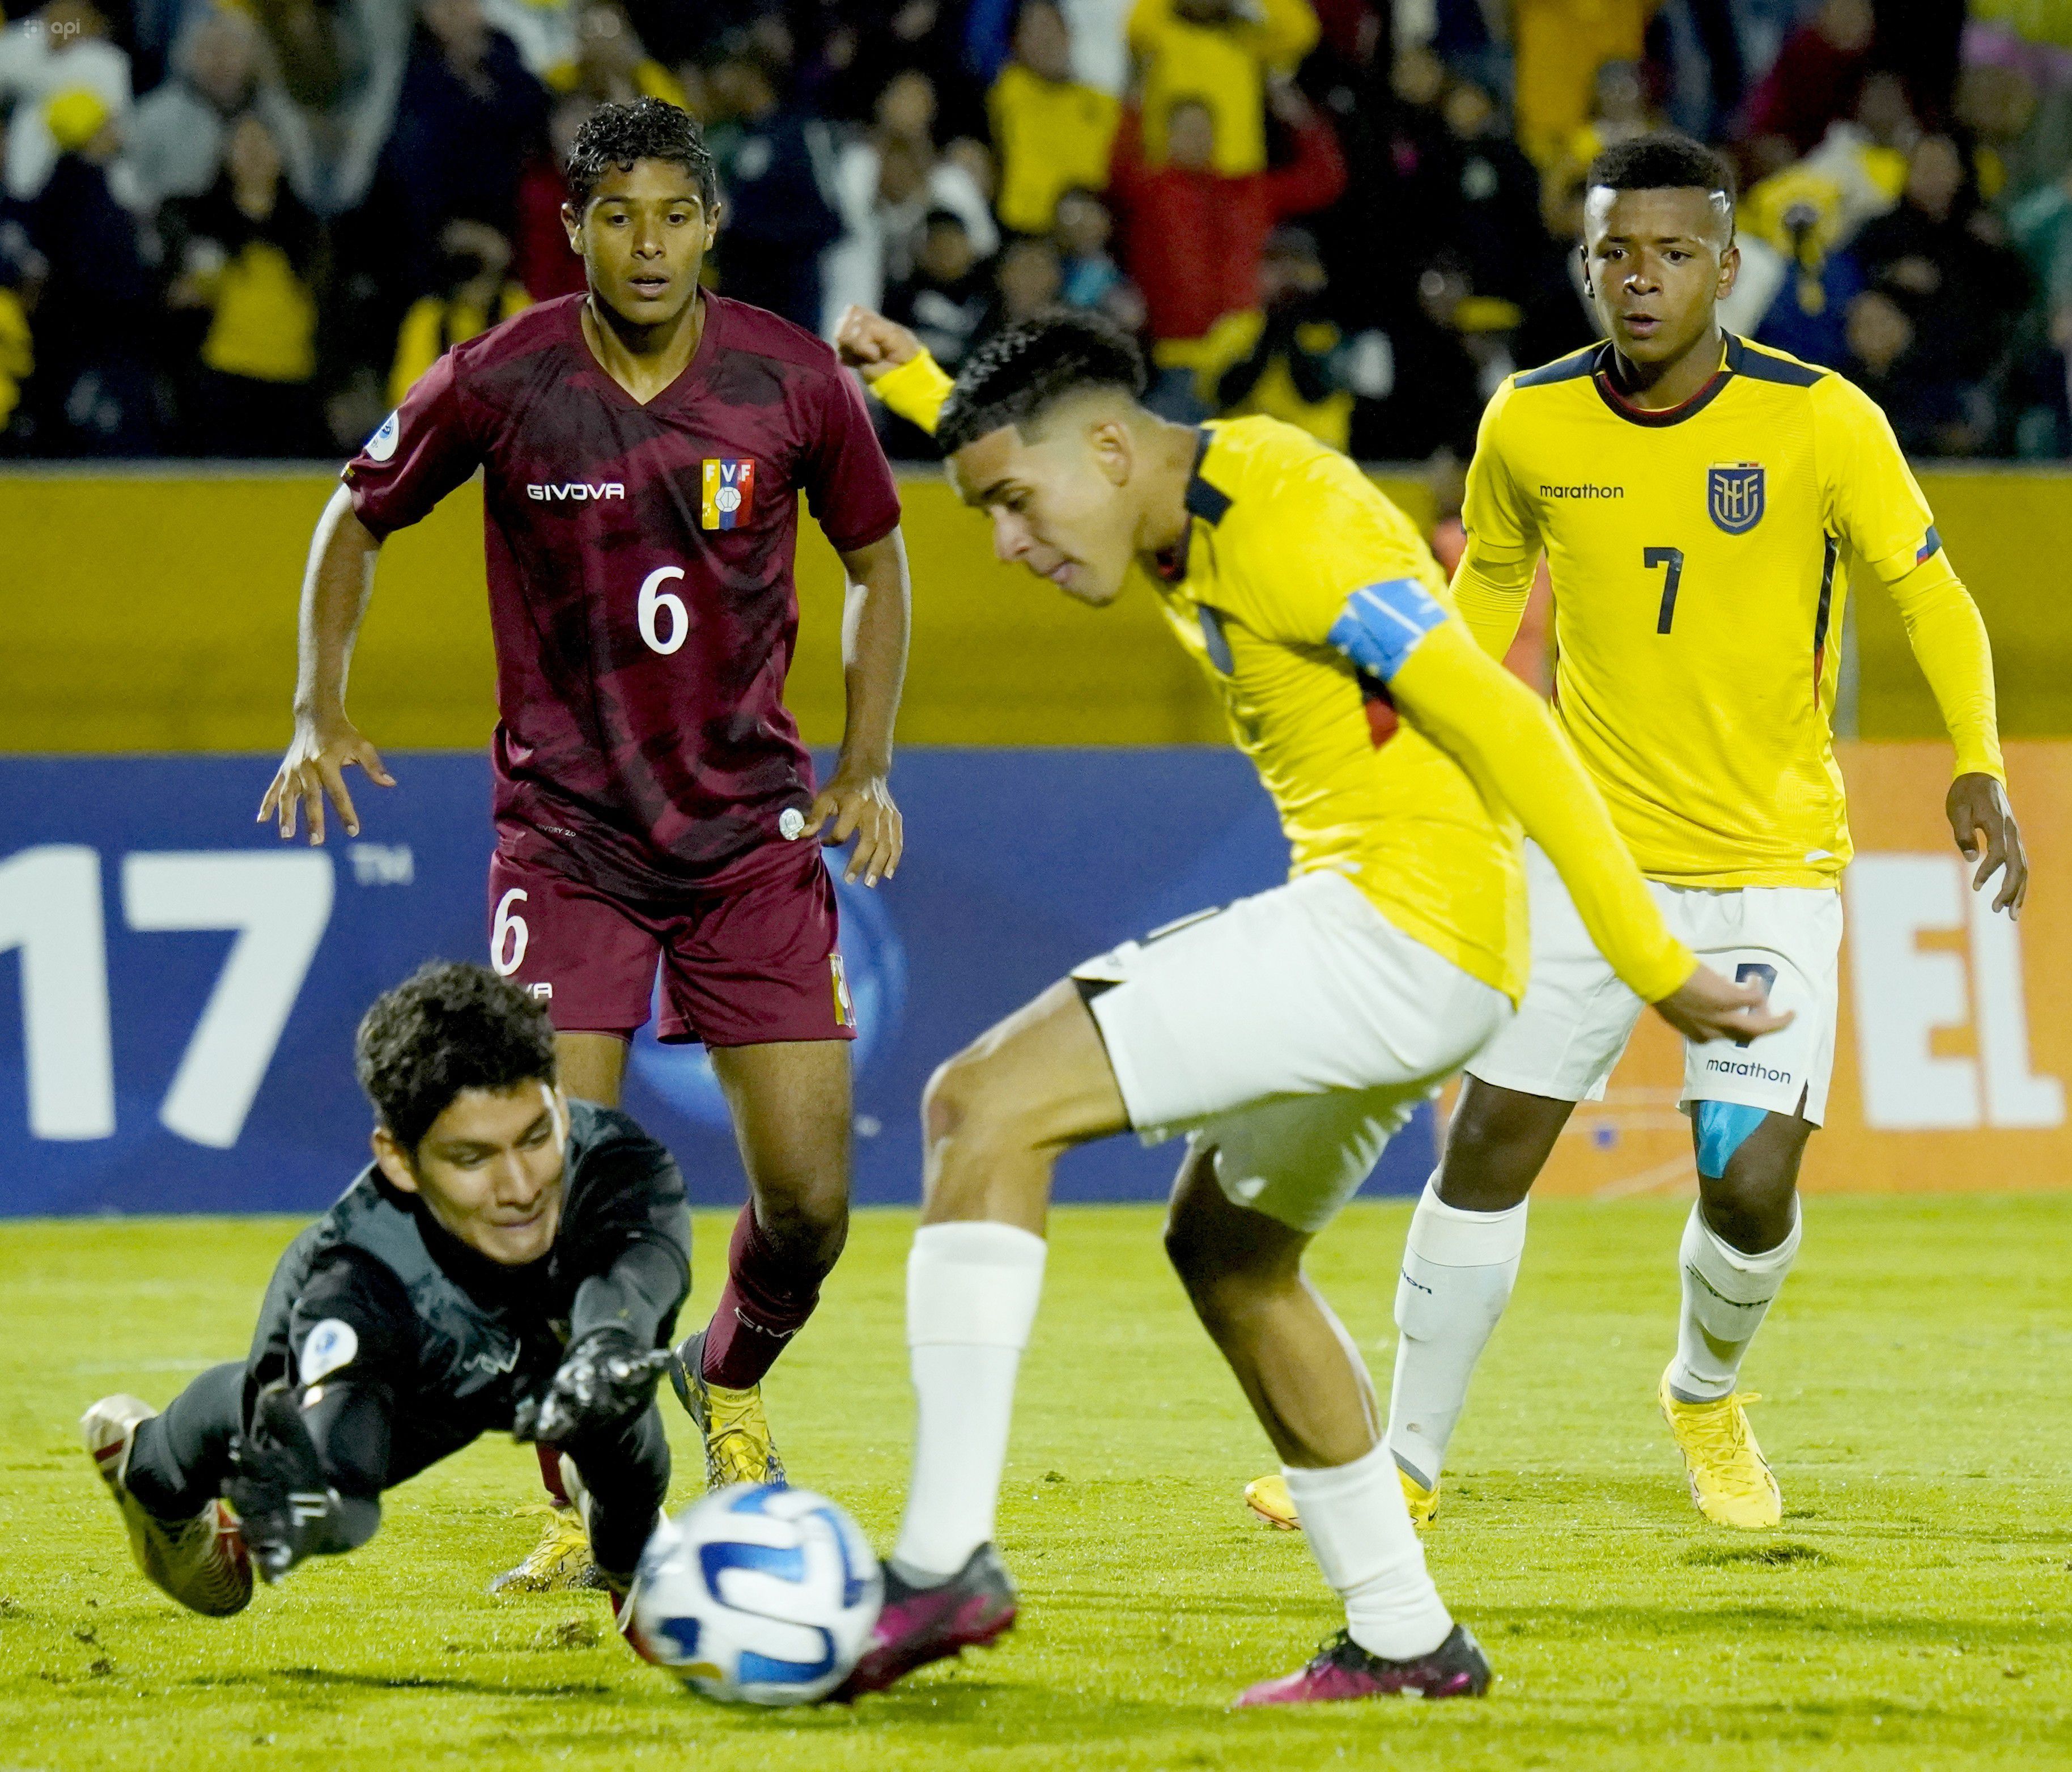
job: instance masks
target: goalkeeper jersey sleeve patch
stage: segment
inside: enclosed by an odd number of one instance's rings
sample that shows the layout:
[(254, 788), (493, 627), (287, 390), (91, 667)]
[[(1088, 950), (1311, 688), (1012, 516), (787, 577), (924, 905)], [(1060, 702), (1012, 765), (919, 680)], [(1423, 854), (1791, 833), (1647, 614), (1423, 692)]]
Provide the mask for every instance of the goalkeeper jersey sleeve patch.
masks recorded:
[(1418, 580), (1404, 578), (1363, 586), (1353, 592), (1327, 636), (1330, 643), (1360, 669), (1386, 683), (1393, 678), (1426, 635), (1445, 623), (1447, 613)]
[(319, 1322), (310, 1331), (303, 1345), (298, 1367), (301, 1383), (306, 1388), (350, 1363), (358, 1353), (358, 1337), (352, 1326), (341, 1319), (333, 1318)]

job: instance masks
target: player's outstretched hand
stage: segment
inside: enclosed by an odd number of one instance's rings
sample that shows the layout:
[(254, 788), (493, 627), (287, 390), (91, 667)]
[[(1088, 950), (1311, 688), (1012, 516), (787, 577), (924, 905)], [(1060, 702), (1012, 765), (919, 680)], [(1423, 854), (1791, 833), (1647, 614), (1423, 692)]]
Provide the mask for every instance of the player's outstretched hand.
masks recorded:
[(260, 1393), (249, 1430), (232, 1439), (232, 1474), (225, 1489), (252, 1558), (268, 1583), (278, 1582), (307, 1556), (339, 1553), (356, 1548), (372, 1535), (380, 1515), (378, 1500), (343, 1497), (331, 1485), (294, 1392), (286, 1383), (275, 1383)]
[(1978, 863), (1972, 882), (1974, 890), (1982, 890), (1996, 870), (2003, 876), (1992, 908), (2017, 919), (2026, 894), (2029, 870), (2019, 829), (2004, 787), (1997, 779), (1980, 771), (1959, 775), (1948, 790), (1945, 808), (1957, 846), (1967, 861)]
[(1779, 1030), (1794, 1019), (1792, 1012), (1774, 1012), (1768, 1007), (1766, 986), (1757, 980), (1736, 985), (1701, 963), (1677, 992), (1653, 1005), (1671, 1026), (1695, 1044), (1725, 1039), (1743, 1045), (1757, 1037)]
[(892, 878), (903, 852), (903, 821), (882, 773), (839, 769), (814, 800), (799, 835), (802, 839), (818, 834), (832, 821), (820, 840), (825, 846), (838, 847), (855, 836), (858, 841), (845, 871), (845, 880), (874, 887), (882, 878)]
[(917, 336), (909, 329), (859, 305), (847, 306), (838, 323), (834, 341), (842, 363), (859, 371), (867, 383), (914, 360), (922, 348)]
[(594, 1331), (569, 1348), (546, 1392), (520, 1404), (513, 1419), (512, 1436), (517, 1441), (561, 1443), (593, 1429), (606, 1427), (646, 1407), (671, 1357), (668, 1349), (641, 1350), (631, 1334), (623, 1329), (606, 1328)]
[(292, 840), (297, 833), (298, 808), (306, 803), (310, 844), (318, 846), (326, 840), (326, 796), (336, 808), (347, 837), (358, 837), (361, 825), (342, 774), (347, 765), (359, 764), (373, 782), (385, 787), (396, 785), (375, 747), (341, 713), (324, 722), (298, 718), (294, 738), (257, 814), (257, 822), (278, 815), (281, 839)]

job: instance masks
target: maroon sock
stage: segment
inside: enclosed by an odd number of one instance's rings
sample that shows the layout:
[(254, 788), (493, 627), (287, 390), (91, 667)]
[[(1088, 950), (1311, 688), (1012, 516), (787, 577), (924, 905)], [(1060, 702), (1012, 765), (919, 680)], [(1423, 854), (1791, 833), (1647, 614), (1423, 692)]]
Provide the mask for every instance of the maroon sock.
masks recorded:
[(542, 1482), (554, 1504), (565, 1507), (572, 1504), (561, 1478), (559, 1466), (560, 1453), (557, 1447), (543, 1442), (536, 1444), (535, 1449)]
[(730, 1389), (744, 1389), (759, 1383), (790, 1339), (809, 1318), (817, 1302), (823, 1272), (817, 1264), (803, 1263), (772, 1243), (757, 1220), (752, 1203), (743, 1207), (733, 1232), (729, 1248), (729, 1276), (707, 1332), (703, 1351), (702, 1376), (709, 1382)]

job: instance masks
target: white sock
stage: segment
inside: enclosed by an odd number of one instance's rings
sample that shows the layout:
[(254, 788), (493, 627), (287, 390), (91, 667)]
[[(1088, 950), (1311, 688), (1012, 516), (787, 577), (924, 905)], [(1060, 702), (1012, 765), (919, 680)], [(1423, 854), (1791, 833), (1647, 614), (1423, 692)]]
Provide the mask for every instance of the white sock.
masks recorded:
[(1005, 1462), (1019, 1357), (1028, 1340), (1040, 1295), (1047, 1248), (1043, 1238), (995, 1221), (925, 1225), (916, 1232), (907, 1267), (907, 1339), (918, 1411), (911, 1490), (892, 1560), (903, 1578), (924, 1586), (956, 1575), (977, 1548), (993, 1536), (997, 1495)]
[(1346, 1603), (1348, 1629), (1354, 1641), (1372, 1654), (1392, 1660), (1408, 1660), (1437, 1648), (1449, 1634), (1453, 1623), (1427, 1571), (1424, 1553), (1408, 1513), (1392, 1457), (1385, 1441), (1352, 1464), (1322, 1470), (1284, 1467), (1284, 1474), (1309, 1543), (1328, 1583)]
[(1753, 1255), (1735, 1249), (1719, 1238), (1704, 1221), (1701, 1207), (1695, 1203), (1684, 1231), (1679, 1252), (1683, 1300), (1677, 1355), (1667, 1377), (1671, 1394), (1686, 1402), (1717, 1400), (1732, 1392), (1744, 1355), (1790, 1270), (1801, 1240), (1801, 1217), (1794, 1198), (1792, 1228), (1782, 1243), (1772, 1250)]
[(1527, 1229), (1527, 1203), (1497, 1212), (1470, 1211), (1446, 1205), (1437, 1194), (1436, 1174), (1425, 1186), (1411, 1223), (1394, 1309), (1400, 1336), (1394, 1365), (1388, 1441), (1396, 1462), (1425, 1488), (1435, 1486), (1477, 1363), (1511, 1294), (1520, 1263)]

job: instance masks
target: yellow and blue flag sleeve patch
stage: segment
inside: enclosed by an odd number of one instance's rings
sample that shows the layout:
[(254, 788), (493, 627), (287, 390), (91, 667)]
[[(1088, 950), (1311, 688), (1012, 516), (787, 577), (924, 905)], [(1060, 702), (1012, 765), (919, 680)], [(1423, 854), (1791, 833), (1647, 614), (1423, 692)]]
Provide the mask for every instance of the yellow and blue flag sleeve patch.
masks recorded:
[(1367, 585), (1354, 591), (1326, 636), (1330, 643), (1361, 671), (1384, 682), (1392, 680), (1425, 635), (1446, 621), (1446, 611), (1416, 578), (1404, 578)]

